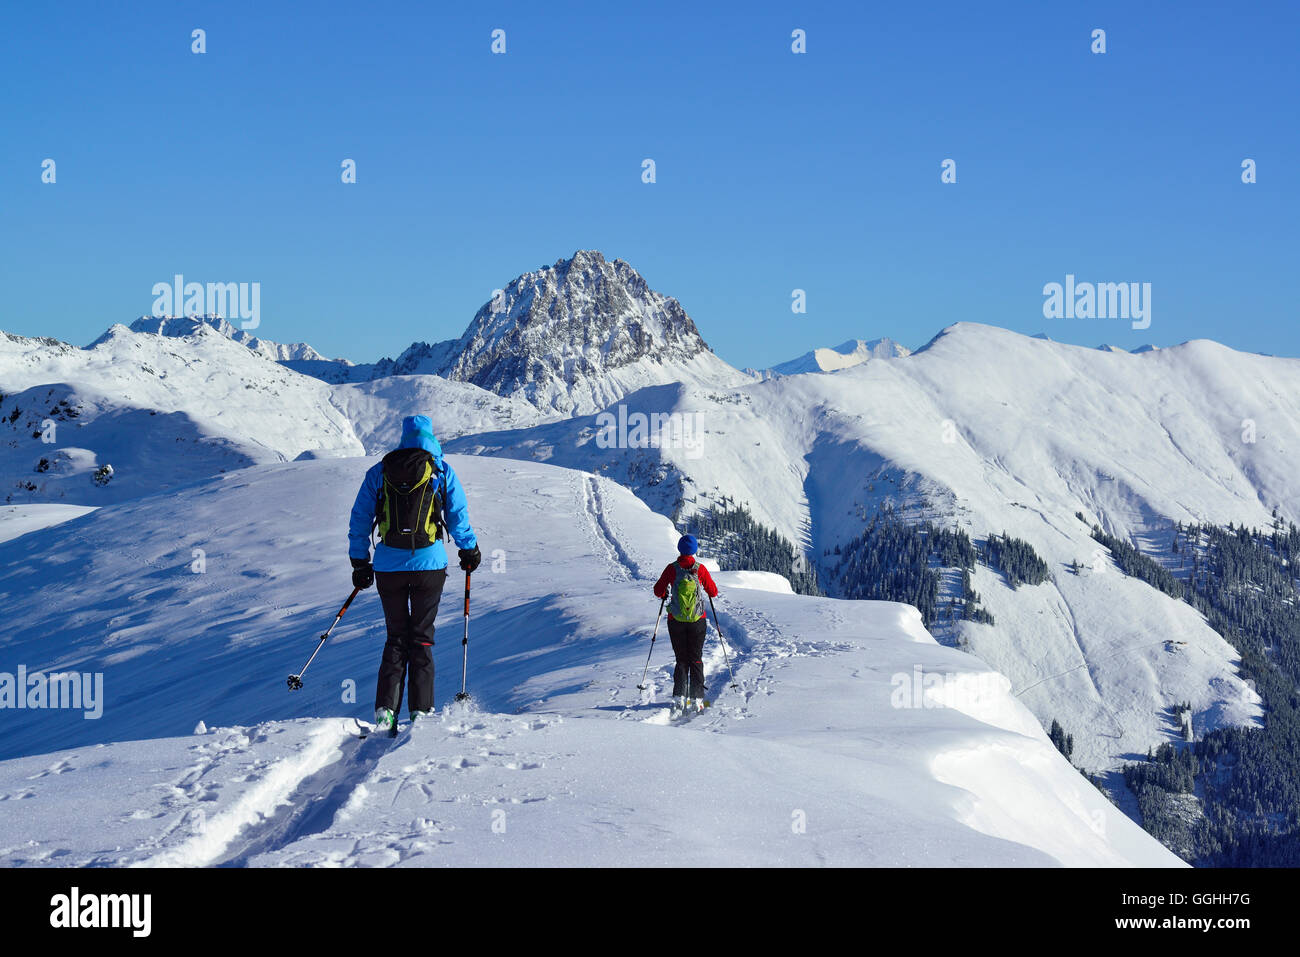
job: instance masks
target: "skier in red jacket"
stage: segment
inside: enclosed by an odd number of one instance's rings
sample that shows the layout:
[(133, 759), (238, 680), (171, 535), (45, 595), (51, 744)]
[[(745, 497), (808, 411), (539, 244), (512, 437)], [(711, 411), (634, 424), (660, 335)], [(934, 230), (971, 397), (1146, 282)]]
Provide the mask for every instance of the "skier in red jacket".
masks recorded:
[(702, 655), (707, 629), (704, 592), (711, 598), (717, 596), (718, 590), (708, 570), (694, 558), (698, 548), (696, 537), (687, 534), (678, 541), (679, 558), (667, 566), (654, 587), (654, 595), (662, 599), (668, 596), (668, 631), (676, 659), (673, 696), (675, 710), (682, 711), (693, 708), (698, 711), (704, 708), (705, 683), (702, 660)]

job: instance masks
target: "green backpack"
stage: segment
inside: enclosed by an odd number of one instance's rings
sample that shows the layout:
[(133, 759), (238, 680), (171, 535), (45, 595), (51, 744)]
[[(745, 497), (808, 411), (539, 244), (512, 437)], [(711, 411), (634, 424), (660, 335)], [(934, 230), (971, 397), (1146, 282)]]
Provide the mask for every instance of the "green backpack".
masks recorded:
[(670, 617), (678, 621), (695, 622), (704, 616), (698, 573), (698, 561), (687, 568), (678, 563), (674, 562), (675, 578), (672, 588), (672, 598), (669, 608)]

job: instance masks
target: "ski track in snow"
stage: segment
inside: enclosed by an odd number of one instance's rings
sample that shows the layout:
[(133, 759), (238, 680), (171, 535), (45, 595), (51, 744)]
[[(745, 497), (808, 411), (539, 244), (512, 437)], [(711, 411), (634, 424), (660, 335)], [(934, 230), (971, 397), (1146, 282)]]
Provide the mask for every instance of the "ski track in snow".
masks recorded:
[[(310, 817), (321, 799), (329, 797), (348, 776), (343, 747), (348, 738), (360, 743), (339, 720), (327, 720), (314, 730), (307, 745), (292, 756), (261, 764), (255, 771), (259, 782), (236, 801), (233, 806), (207, 820), (197, 808), (184, 816), (183, 823), (196, 829), (195, 835), (136, 864), (136, 866), (207, 866), (236, 861), (247, 855), (243, 850), (274, 842), (282, 835), (290, 835), (305, 817)], [(195, 790), (205, 773), (230, 749), (230, 745), (219, 745), (176, 784), (183, 800), (192, 802), (205, 800)]]
[(600, 549), (606, 556), (611, 578), (616, 581), (629, 582), (634, 578), (632, 571), (635, 564), (621, 544), (618, 537), (611, 528), (600, 488), (600, 479), (592, 474), (581, 478), (584, 509), (594, 532), (594, 538)]
[[(396, 739), (375, 732), (359, 739), (353, 722), (333, 718), (319, 721), (300, 750), (276, 760), (256, 760), (254, 746), (265, 741), (263, 734), (228, 733), (194, 748), (200, 757), (170, 785), (171, 793), (152, 816), (173, 818), (151, 843), (157, 850), (131, 866), (147, 867), (246, 866), (251, 863), (279, 864), (281, 851), (299, 842), (312, 847), (312, 838), (329, 830), (336, 841), (357, 809), (380, 800), (390, 808), (411, 788), (420, 804), (481, 802), (467, 780), (462, 788), (457, 778), (490, 769), (509, 773), (533, 771), (567, 755), (521, 749), (507, 742), (517, 734), (541, 730), (564, 719), (555, 715), (508, 716), (482, 713), (471, 705), (450, 705), (421, 725), (405, 726)], [(412, 820), (408, 837), (386, 847), (378, 856), (351, 861), (352, 852), (371, 834), (357, 833), (346, 851), (329, 850), (316, 864), (400, 864), (410, 856), (428, 853), (440, 840), (432, 836), (444, 829), (436, 821), (423, 817)], [(216, 799), (216, 786), (204, 782), (207, 774), (236, 755), (255, 758), (249, 772), (235, 780), (257, 782), (226, 810), (208, 817), (203, 807)], [(381, 769), (380, 762), (429, 732), (442, 734), (460, 748), (421, 756), (394, 772), (391, 762)], [(556, 800), (555, 794), (526, 790), (492, 799), (488, 803), (521, 804)], [(35, 777), (74, 769), (63, 760)], [(116, 864), (112, 859), (91, 863)]]
[[(441, 845), (453, 844), (457, 826), (424, 813), (411, 819), (402, 834), (379, 840), (357, 820), (377, 806), (395, 814), (409, 801), (435, 813), (440, 803), (460, 808), (480, 806), (537, 804), (557, 800), (561, 795), (521, 785), (509, 788), (510, 793), (483, 798), (480, 778), (499, 774), (507, 778), (548, 767), (548, 763), (573, 756), (521, 747), (510, 739), (543, 730), (564, 720), (557, 715), (508, 716), (481, 712), (471, 703), (450, 705), (427, 720), (405, 728), (396, 740), (373, 734), (360, 744), (360, 753), (369, 755), (350, 769), (304, 782), (304, 794), (318, 793), (319, 809), (298, 814), (294, 819), (243, 842), (243, 852), (230, 863), (262, 865), (365, 866), (396, 866), (431, 853)], [(452, 748), (418, 748), (409, 763), (380, 760), (391, 754), (401, 758), (405, 745), (440, 736)]]
[[(1123, 736), (1123, 728), (1097, 683), (1096, 662), (1092, 661), (1084, 654), (1083, 639), (1078, 626), (1078, 620), (1068, 599), (1061, 595), (1073, 633), (1075, 645), (1082, 660), (1079, 664), (1052, 674), (1040, 677), (1018, 690), (1013, 690), (1013, 695), (1018, 698), (1029, 691), (1047, 682), (1055, 680), (1087, 668), (1090, 687), (1094, 693), (1096, 702), (1110, 721), (1114, 730), (1110, 732), (1097, 731), (1097, 734), (1117, 740), (1121, 740)], [(1126, 647), (1099, 660), (1108, 660), (1154, 644), (1144, 641), (1135, 645)], [(1162, 638), (1159, 643), (1163, 644), (1166, 639)]]

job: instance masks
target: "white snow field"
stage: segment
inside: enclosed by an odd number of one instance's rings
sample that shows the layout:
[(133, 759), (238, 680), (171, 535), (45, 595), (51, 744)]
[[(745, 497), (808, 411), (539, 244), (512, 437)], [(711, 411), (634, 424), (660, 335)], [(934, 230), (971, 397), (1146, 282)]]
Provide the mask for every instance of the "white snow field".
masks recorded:
[(369, 458), (340, 458), (258, 465), (95, 511), (0, 544), (0, 672), (102, 674), (102, 716), (71, 708), (0, 710), (0, 864), (7, 865), (952, 865), (1181, 866), (1181, 862), (1103, 798), (1058, 754), (1003, 677), (972, 656), (935, 643), (909, 605), (798, 597), (764, 574), (721, 574), (718, 608), (739, 687), (733, 690), (716, 636), (705, 646), (712, 708), (670, 725), (665, 704), (672, 654), (661, 624), (649, 673), (653, 694), (637, 692), (658, 608), (649, 586), (675, 553), (676, 531), (629, 492), (599, 477), (544, 464), (454, 455), (448, 457), (465, 483), (485, 562), (474, 578), (469, 650), (471, 707), (450, 703), (460, 681), (462, 573), (451, 571), (439, 620), (437, 714), (392, 739), (355, 737), (353, 717), (369, 718), (384, 624), (373, 589), (361, 594), (294, 693), (284, 679), (301, 668), (350, 588), (345, 535), (347, 513)]
[(444, 379), (436, 375), (412, 374), (335, 386), (331, 400), (348, 418), (367, 454), (381, 454), (391, 449), (396, 439), (394, 425), (412, 410), (427, 410), (437, 436), (443, 443), (464, 434), (502, 428), (524, 428), (547, 420), (533, 405), (521, 399), (500, 396), (470, 383)]

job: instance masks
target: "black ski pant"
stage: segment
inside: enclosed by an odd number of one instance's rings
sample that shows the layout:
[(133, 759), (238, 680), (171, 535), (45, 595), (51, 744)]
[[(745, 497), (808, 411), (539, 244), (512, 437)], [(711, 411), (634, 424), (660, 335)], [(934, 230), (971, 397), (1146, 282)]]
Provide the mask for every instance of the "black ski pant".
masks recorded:
[(434, 623), (447, 573), (445, 569), (399, 572), (375, 571), (375, 581), (386, 619), (387, 635), (379, 669), (375, 703), (376, 708), (388, 708), (396, 714), (400, 711), (404, 683), (409, 683), (408, 705), (411, 711), (432, 711), (434, 704), (434, 666), (432, 650), (434, 642)]
[(702, 654), (707, 632), (707, 621), (704, 617), (693, 622), (682, 622), (670, 617), (667, 623), (670, 638), (676, 659), (673, 696), (685, 696), (693, 698), (703, 698), (706, 689), (702, 660)]

